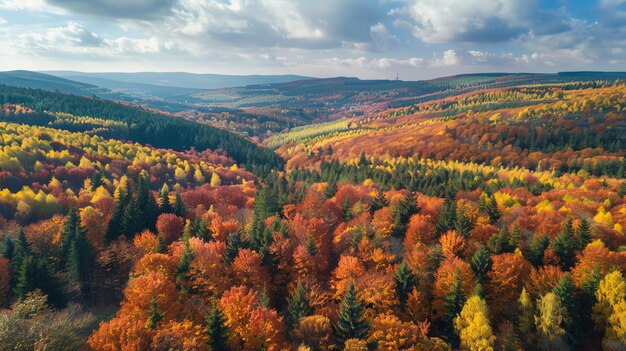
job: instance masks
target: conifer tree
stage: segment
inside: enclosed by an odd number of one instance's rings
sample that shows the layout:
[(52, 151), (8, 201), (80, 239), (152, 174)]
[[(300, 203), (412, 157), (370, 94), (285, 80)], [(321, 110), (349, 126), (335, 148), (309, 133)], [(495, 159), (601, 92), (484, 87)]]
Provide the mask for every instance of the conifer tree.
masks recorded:
[(401, 302), (403, 305), (406, 301), (408, 294), (412, 291), (416, 284), (416, 276), (412, 270), (404, 260), (395, 272), (394, 275), (394, 279), (396, 286), (396, 291)]
[(455, 200), (449, 197), (446, 197), (442, 211), (439, 216), (436, 226), (436, 230), (438, 235), (440, 235), (450, 230), (454, 229), (455, 225), (456, 217), (456, 205)]
[(372, 214), (376, 211), (381, 209), (389, 205), (384, 193), (379, 189), (375, 197), (373, 198), (372, 203), (370, 207), (370, 213)]
[(464, 237), (468, 237), (472, 228), (472, 224), (470, 220), (466, 215), (464, 211), (459, 211), (459, 213), (457, 213), (456, 218), (454, 224), (456, 231)]
[(583, 250), (587, 245), (587, 244), (591, 242), (591, 233), (589, 223), (584, 217), (581, 221), (580, 225), (576, 228), (575, 232), (576, 238), (576, 248), (579, 250)]
[(399, 202), (397, 206), (394, 211), (394, 221), (393, 232), (394, 236), (401, 236), (405, 234), (406, 230), (406, 226), (411, 216), (419, 212), (420, 210), (418, 205), (416, 201), (416, 196), (413, 191), (409, 191), (403, 200)]
[(580, 341), (580, 317), (579, 313), (580, 305), (577, 296), (576, 288), (568, 271), (561, 279), (556, 287), (552, 291), (557, 297), (560, 303), (564, 308), (566, 312), (564, 325), (563, 326), (566, 333), (566, 338), (571, 346), (577, 346)]
[(550, 246), (554, 251), (559, 258), (562, 266), (566, 269), (570, 268), (573, 264), (574, 259), (575, 255), (575, 249), (577, 245), (574, 239), (574, 233), (571, 219), (569, 219), (562, 230), (555, 238), (550, 241)]
[(48, 264), (43, 260), (29, 255), (23, 258), (18, 275), (15, 293), (20, 300), (24, 299), (28, 293), (38, 289), (44, 294), (48, 296), (48, 302), (58, 307), (63, 307), (65, 304), (65, 298), (58, 282)]
[(156, 253), (166, 253), (167, 251), (167, 247), (164, 237), (158, 234), (157, 239)]
[(534, 318), (534, 306), (532, 300), (530, 296), (527, 292), (525, 288), (523, 288), (518, 301), (519, 307), (518, 328), (522, 336), (522, 339), (525, 340), (527, 345), (531, 345), (533, 340), (535, 323)]
[(348, 285), (340, 306), (337, 324), (335, 328), (337, 335), (342, 343), (349, 339), (363, 339), (367, 337), (370, 327), (369, 323), (365, 318), (363, 308), (357, 296), (356, 288), (353, 283)]
[(152, 298), (148, 312), (148, 319), (146, 323), (146, 328), (151, 330), (156, 329), (156, 328), (158, 324), (163, 318), (164, 317), (163, 313), (159, 310), (158, 306), (154, 297), (152, 297)]
[(188, 241), (185, 241), (185, 249), (179, 260), (177, 268), (177, 272), (176, 281), (177, 284), (183, 292), (189, 292), (189, 289), (187, 285), (188, 278), (188, 274), (190, 269), (190, 265), (194, 258), (194, 255), (190, 248)]
[(456, 317), (462, 310), (464, 303), (464, 299), (461, 287), (460, 272), (456, 269), (445, 299), (444, 312), (442, 318), (442, 329), (450, 344), (456, 347), (459, 342), (458, 337), (454, 332), (454, 321)]
[(159, 214), (168, 213), (173, 213), (173, 211), (169, 198), (169, 187), (164, 183), (160, 191), (159, 192)]
[(2, 244), (2, 257), (3, 257), (9, 260), (12, 260), (14, 256), (15, 251), (15, 247), (12, 240), (11, 239), (8, 235), (4, 235), (3, 237)]
[(310, 303), (303, 284), (299, 281), (291, 297), (287, 301), (287, 319), (290, 325), (294, 326), (298, 323), (300, 319), (309, 315), (314, 311)]
[(228, 328), (226, 325), (226, 319), (216, 302), (206, 315), (205, 323), (207, 328), (208, 341), (211, 351), (229, 351), (228, 340)]
[(224, 254), (224, 259), (227, 263), (231, 263), (237, 256), (240, 249), (245, 248), (249, 246), (247, 242), (243, 236), (241, 232), (237, 231), (236, 232), (230, 233), (227, 238), (226, 243), (226, 248)]
[(492, 261), (491, 260), (491, 255), (488, 248), (484, 245), (481, 245), (476, 251), (472, 257), (470, 263), (473, 269), (480, 281), (484, 281), (487, 273), (491, 268)]
[(186, 207), (179, 192), (177, 192), (175, 198), (175, 202), (172, 210), (174, 214), (182, 218), (185, 218), (187, 211)]

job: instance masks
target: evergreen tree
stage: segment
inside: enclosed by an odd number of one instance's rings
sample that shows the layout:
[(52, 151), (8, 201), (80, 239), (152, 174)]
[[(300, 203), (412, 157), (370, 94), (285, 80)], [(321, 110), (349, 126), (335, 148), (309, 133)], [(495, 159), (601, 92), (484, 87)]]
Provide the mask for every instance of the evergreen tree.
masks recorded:
[[(110, 218), (106, 236), (107, 241), (112, 241), (117, 239), (123, 230), (122, 226), (122, 222), (125, 210), (128, 204), (132, 199), (130, 189), (118, 188), (115, 206)], [(129, 187), (128, 185), (125, 186)]]
[(479, 202), (479, 208), (483, 213), (487, 215), (492, 223), (496, 221), (500, 218), (500, 213), (497, 206), (497, 203), (494, 196), (488, 196), (487, 193), (483, 192), (480, 197)]
[(576, 228), (575, 232), (576, 240), (576, 248), (579, 250), (583, 250), (587, 245), (587, 244), (591, 242), (591, 233), (589, 224), (587, 220), (583, 218), (581, 221), (580, 225)]
[[(623, 181), (620, 185), (620, 186), (617, 192), (618, 196), (622, 197), (626, 196), (626, 181)], [(626, 164), (626, 161), (625, 162)]]
[(141, 222), (142, 214), (138, 208), (136, 201), (131, 199), (126, 206), (122, 215), (120, 223), (120, 232), (130, 238), (134, 237), (135, 234), (141, 230)]
[(156, 300), (154, 297), (151, 299), (150, 306), (148, 312), (148, 319), (146, 324), (146, 328), (149, 329), (153, 330), (157, 328), (158, 323), (162, 320), (164, 316), (162, 312), (160, 311), (156, 302)]
[(287, 299), (287, 317), (288, 323), (292, 326), (296, 326), (300, 319), (309, 315), (313, 312), (313, 309), (309, 302), (303, 283), (299, 281), (291, 297)]
[(173, 213), (173, 211), (169, 198), (169, 189), (165, 183), (164, 183), (160, 191), (159, 192), (159, 212), (160, 214), (167, 213)]
[(542, 297), (538, 304), (538, 313), (535, 317), (535, 324), (538, 336), (538, 345), (541, 350), (570, 350), (565, 341), (565, 331), (562, 326), (565, 320), (566, 310), (560, 303), (559, 299), (554, 293), (550, 292)]
[(384, 193), (380, 190), (379, 189), (375, 197), (373, 198), (372, 203), (370, 207), (370, 213), (372, 214), (376, 211), (381, 209), (389, 205)]
[(527, 259), (536, 267), (543, 265), (543, 259), (544, 253), (548, 246), (550, 242), (548, 237), (544, 235), (534, 235), (531, 240), (528, 251), (527, 255)]
[(532, 345), (533, 339), (535, 322), (534, 321), (534, 306), (532, 300), (530, 296), (527, 292), (525, 288), (523, 288), (518, 301), (519, 308), (518, 327), (521, 334), (522, 338), (526, 342), (527, 346)]
[(454, 229), (455, 225), (456, 217), (456, 204), (454, 200), (449, 197), (446, 197), (442, 211), (438, 219), (436, 226), (437, 234), (440, 235), (452, 229)]
[(5, 259), (12, 260), (14, 256), (14, 254), (15, 248), (13, 242), (9, 236), (4, 234), (2, 244), (2, 257), (7, 258)]
[(11, 262), (11, 268), (14, 273), (12, 276), (13, 284), (17, 281), (18, 276), (22, 266), (23, 260), (27, 257), (32, 255), (32, 251), (27, 241), (24, 230), (20, 229), (17, 239), (16, 244)]
[(412, 270), (404, 260), (395, 272), (394, 275), (394, 279), (396, 286), (396, 291), (402, 304), (406, 303), (407, 295), (412, 291), (416, 284), (416, 276)]
[(175, 197), (175, 201), (173, 209), (173, 213), (178, 216), (180, 217), (185, 218), (187, 211), (186, 207), (182, 199), (182, 196), (177, 192)]
[(162, 254), (167, 252), (167, 247), (164, 237), (158, 234), (157, 239), (156, 253), (160, 253)]
[(411, 216), (412, 216), (420, 211), (419, 207), (416, 200), (416, 196), (413, 191), (409, 191), (403, 200), (399, 202), (397, 206), (394, 211), (394, 217), (393, 236), (403, 236), (406, 231), (406, 226)]
[(92, 174), (91, 181), (92, 190), (95, 191), (96, 189), (104, 184), (102, 174), (100, 171), (96, 171)]
[(241, 232), (237, 231), (236, 232), (230, 233), (227, 238), (226, 242), (226, 246), (224, 254), (224, 259), (227, 263), (231, 263), (237, 256), (240, 249), (249, 247), (248, 243), (243, 236)]
[(455, 223), (454, 221), (454, 226), (457, 232), (461, 235), (466, 238), (468, 237), (472, 228), (472, 224), (469, 218), (466, 216), (465, 211), (459, 211), (459, 213), (457, 213)]
[(177, 284), (183, 292), (189, 292), (189, 289), (186, 283), (188, 280), (188, 274), (190, 269), (190, 265), (194, 258), (194, 254), (191, 250), (188, 242), (185, 242), (185, 250), (181, 256), (177, 267), (177, 271), (176, 282)]
[(507, 227), (503, 227), (498, 234), (494, 235), (488, 240), (487, 245), (490, 251), (494, 254), (510, 253), (515, 251), (517, 244)]
[(349, 339), (365, 339), (368, 334), (370, 326), (364, 315), (363, 307), (357, 296), (356, 288), (352, 282), (347, 288), (340, 305), (338, 319), (337, 323), (335, 327), (336, 333), (342, 344)]
[(487, 272), (491, 269), (491, 264), (492, 264), (490, 251), (485, 245), (481, 245), (476, 251), (472, 257), (470, 263), (474, 271), (477, 275), (480, 281), (484, 281), (486, 277)]
[(461, 311), (464, 305), (464, 299), (461, 287), (460, 273), (456, 269), (447, 294), (445, 298), (444, 312), (442, 318), (442, 329), (449, 343), (454, 347), (458, 347), (459, 341), (458, 337), (454, 332), (454, 321), (456, 317)]
[(328, 199), (332, 198), (336, 193), (337, 191), (337, 183), (333, 181), (330, 181), (324, 192), (325, 197)]
[(45, 261), (29, 255), (23, 258), (20, 269), (19, 269), (15, 293), (20, 300), (24, 299), (27, 293), (40, 289), (42, 293), (48, 296), (48, 302), (58, 307), (63, 307), (65, 304), (65, 298), (62, 292), (60, 285), (49, 266)]
[(353, 217), (351, 207), (352, 209), (352, 204), (349, 199), (350, 198), (346, 197), (342, 205), (343, 221), (346, 222), (350, 221)]
[(226, 319), (218, 305), (214, 304), (207, 314), (205, 321), (207, 329), (208, 341), (211, 351), (229, 351), (228, 340), (228, 328), (226, 325)]
[(566, 224), (559, 234), (550, 242), (550, 246), (554, 251), (559, 258), (562, 266), (566, 269), (570, 268), (574, 264), (575, 249), (577, 245), (574, 239), (574, 233), (571, 218)]
[(564, 328), (566, 332), (566, 338), (571, 346), (577, 346), (580, 341), (581, 326), (580, 313), (579, 315), (580, 305), (577, 296), (576, 288), (568, 271), (561, 279), (556, 287), (552, 291), (557, 297), (560, 303), (565, 309), (566, 313), (565, 318)]
[(61, 257), (62, 265), (66, 265), (68, 261), (70, 252), (71, 246), (74, 241), (76, 234), (77, 230), (80, 226), (80, 218), (77, 209), (71, 208), (66, 217), (65, 221), (64, 230), (62, 234), (61, 241), (62, 239)]
[(154, 231), (157, 218), (159, 214), (159, 208), (154, 197), (151, 192), (149, 179), (147, 173), (143, 172), (138, 176), (137, 185), (137, 206), (143, 216), (140, 220), (141, 222), (139, 231), (147, 228)]

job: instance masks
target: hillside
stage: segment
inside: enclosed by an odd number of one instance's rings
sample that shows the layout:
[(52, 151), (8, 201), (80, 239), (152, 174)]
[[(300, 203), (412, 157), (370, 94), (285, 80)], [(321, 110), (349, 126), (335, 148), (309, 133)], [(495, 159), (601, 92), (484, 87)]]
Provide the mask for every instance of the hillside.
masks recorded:
[(315, 165), (321, 160), (338, 159), (344, 161), (357, 160), (361, 154), (381, 161), (391, 157), (423, 157), (438, 160), (454, 160), (499, 166), (576, 172), (581, 169), (593, 170), (594, 174), (623, 175), (623, 158), (626, 145), (626, 117), (623, 112), (626, 87), (621, 83), (567, 83), (492, 89), (469, 93), (350, 119), (348, 123), (330, 124), (323, 128), (314, 126), (301, 127), (287, 133), (275, 135), (266, 144), (277, 149), (277, 153), (288, 159), (288, 167)]
[[(82, 97), (41, 90), (20, 88), (5, 86), (0, 86), (0, 104), (13, 104), (22, 105), (37, 112), (67, 113), (76, 116), (86, 116), (110, 121), (121, 122), (127, 126), (127, 136), (128, 140), (151, 145), (161, 148), (168, 148), (179, 151), (184, 151), (194, 147), (198, 151), (223, 149), (238, 162), (248, 164), (251, 168), (262, 172), (266, 172), (273, 167), (280, 166), (281, 160), (271, 152), (242, 137), (221, 129), (168, 115), (160, 114), (135, 106), (127, 105), (103, 99)], [(49, 121), (36, 118), (28, 118), (26, 123), (41, 125), (46, 125)]]

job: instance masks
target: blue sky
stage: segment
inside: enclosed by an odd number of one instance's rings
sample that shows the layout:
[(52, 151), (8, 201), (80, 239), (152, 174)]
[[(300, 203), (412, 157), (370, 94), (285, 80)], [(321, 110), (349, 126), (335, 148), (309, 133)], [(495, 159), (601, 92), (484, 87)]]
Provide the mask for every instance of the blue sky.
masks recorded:
[(184, 71), (201, 73), (248, 74), (301, 74), (322, 77), (343, 75), (367, 78), (395, 78), (397, 73), (404, 80), (424, 79), (454, 74), (476, 72), (553, 72), (571, 70), (626, 70), (626, 0), (285, 0), (0, 0), (0, 44), (3, 50), (0, 60), (0, 69), (111, 71)]

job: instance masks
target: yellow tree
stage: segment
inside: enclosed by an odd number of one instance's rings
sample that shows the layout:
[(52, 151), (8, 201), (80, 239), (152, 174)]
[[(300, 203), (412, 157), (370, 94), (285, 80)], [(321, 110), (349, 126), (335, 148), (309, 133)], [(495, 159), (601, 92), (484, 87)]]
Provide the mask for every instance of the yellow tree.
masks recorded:
[(614, 271), (609, 273), (602, 279), (596, 292), (596, 303), (593, 307), (592, 312), (592, 316), (596, 329), (601, 332), (607, 328), (610, 318), (614, 311), (615, 306), (626, 298), (626, 283), (620, 271)]
[(540, 300), (538, 306), (538, 315), (535, 316), (535, 323), (539, 339), (539, 345), (542, 350), (561, 350), (568, 349), (564, 340), (565, 332), (564, 328), (561, 326), (564, 324), (567, 311), (561, 304), (558, 297), (554, 293), (550, 292), (543, 296)]
[(493, 351), (496, 339), (493, 333), (488, 316), (488, 308), (486, 302), (477, 295), (473, 295), (466, 302), (461, 312), (454, 321), (455, 330), (460, 338), (460, 346), (461, 350), (476, 351)]

